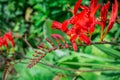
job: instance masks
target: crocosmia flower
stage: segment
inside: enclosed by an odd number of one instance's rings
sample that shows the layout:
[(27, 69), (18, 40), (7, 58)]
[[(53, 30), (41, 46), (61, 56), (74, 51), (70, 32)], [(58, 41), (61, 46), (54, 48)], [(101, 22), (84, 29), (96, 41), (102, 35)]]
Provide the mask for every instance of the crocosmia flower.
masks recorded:
[(0, 47), (4, 46), (3, 45), (7, 47), (8, 47), (8, 44), (5, 38), (4, 37), (0, 37)]
[(12, 35), (12, 34), (11, 30), (10, 32), (5, 33), (3, 37), (2, 35), (0, 38), (0, 47), (5, 46), (7, 49), (8, 47), (8, 40), (12, 45), (13, 48), (15, 45)]
[[(108, 10), (110, 6), (110, 2), (109, 2), (105, 4), (101, 7), (101, 6), (102, 5), (98, 4), (98, 0), (91, 0), (90, 2), (90, 6), (81, 5), (82, 0), (78, 0), (75, 5), (74, 8), (75, 9), (71, 12), (73, 12), (73, 16), (69, 19), (62, 22), (62, 23), (55, 21), (53, 21), (52, 26), (52, 28), (61, 30), (62, 31), (66, 33), (70, 38), (71, 44), (72, 42), (73, 48), (76, 52), (77, 51), (77, 47), (76, 40), (80, 40), (78, 41), (83, 42), (89, 45), (91, 43), (91, 39), (92, 35), (95, 30), (96, 23), (100, 25), (102, 30), (101, 33), (101, 38), (103, 38), (104, 37), (106, 33), (108, 33), (113, 26), (114, 23), (117, 16), (118, 10), (118, 4), (117, 0), (114, 0), (115, 2), (112, 7), (112, 12), (110, 18), (110, 20), (106, 31), (105, 33), (105, 28), (107, 20)], [(98, 9), (102, 9), (99, 11), (101, 11), (100, 13), (100, 17), (96, 17), (95, 15)], [(71, 28), (68, 28), (68, 25), (71, 25)], [(99, 22), (98, 19), (98, 18), (100, 18)], [(78, 10), (81, 9), (81, 11)]]
[(4, 34), (4, 39), (10, 41), (13, 47), (15, 46), (15, 44), (12, 36), (12, 32), (11, 31)]
[(108, 2), (108, 3), (103, 5), (101, 9), (101, 13), (100, 17), (101, 21), (97, 23), (100, 24), (102, 30), (101, 33), (101, 42), (105, 36), (112, 28), (114, 24), (117, 17), (118, 9), (118, 4), (117, 0), (113, 0), (115, 1), (112, 7), (112, 12), (110, 16), (110, 18), (107, 29), (105, 31), (107, 18), (108, 11), (110, 4), (110, 2)]
[(112, 7), (112, 12), (110, 18), (110, 19), (107, 30), (106, 31), (107, 34), (112, 28), (114, 24), (117, 17), (118, 11), (118, 4), (117, 0), (113, 0), (115, 1)]

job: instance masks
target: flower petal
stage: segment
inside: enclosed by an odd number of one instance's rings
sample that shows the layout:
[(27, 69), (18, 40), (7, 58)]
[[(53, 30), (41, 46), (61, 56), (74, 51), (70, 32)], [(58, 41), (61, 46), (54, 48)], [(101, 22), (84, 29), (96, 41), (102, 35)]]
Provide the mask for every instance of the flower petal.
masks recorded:
[(4, 39), (8, 39), (11, 43), (14, 48), (15, 44), (12, 36), (12, 32), (10, 31), (4, 34)]
[(77, 37), (77, 35), (73, 35), (70, 40), (72, 44), (74, 51), (77, 51), (77, 45), (75, 41)]
[(110, 2), (106, 3), (108, 4), (103, 5), (103, 6), (100, 13), (101, 21), (102, 32), (104, 29), (106, 24), (108, 11), (110, 4)]
[(77, 35), (73, 35), (70, 40), (71, 42), (75, 42), (75, 41), (77, 37)]
[(90, 5), (91, 10), (93, 10), (97, 5), (98, 0), (91, 0)]
[(81, 34), (79, 35), (81, 40), (85, 42), (85, 43), (89, 45), (91, 41), (90, 40), (85, 34)]
[(93, 17), (94, 17), (94, 16), (96, 12), (100, 7), (100, 4), (97, 5), (93, 8), (91, 10), (91, 15), (89, 16)]
[(112, 15), (111, 13), (110, 19), (107, 30), (106, 31), (107, 34), (111, 29), (113, 26), (113, 25), (115, 22), (118, 12), (118, 2), (119, 1), (115, 0), (115, 2), (112, 7)]
[(96, 23), (94, 19), (90, 26), (90, 31), (89, 29), (90, 33), (93, 33), (95, 30), (95, 24), (96, 26), (95, 22)]
[(74, 7), (74, 15), (77, 15), (78, 8), (80, 7), (80, 2), (81, 4), (82, 0), (78, 0), (78, 3), (77, 1)]
[(77, 44), (74, 42), (72, 43), (74, 51), (77, 51)]
[(65, 20), (62, 25), (61, 31), (62, 30), (64, 32), (68, 31), (68, 28), (69, 20)]
[(5, 39), (2, 37), (0, 37), (0, 47), (4, 46), (8, 47), (8, 43), (7, 43), (6, 39)]
[(62, 26), (62, 23), (61, 23), (57, 21), (53, 21), (52, 24), (52, 28), (61, 30)]

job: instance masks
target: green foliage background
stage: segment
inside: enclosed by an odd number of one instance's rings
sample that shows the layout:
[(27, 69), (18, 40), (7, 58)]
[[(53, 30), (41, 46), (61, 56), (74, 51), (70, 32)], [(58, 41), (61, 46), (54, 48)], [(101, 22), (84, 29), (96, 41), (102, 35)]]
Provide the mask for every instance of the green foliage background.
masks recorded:
[[(82, 70), (89, 70), (94, 69), (92, 70), (100, 69), (104, 69), (108, 68), (115, 69), (119, 69), (118, 71), (111, 70), (109, 71), (84, 72), (75, 72), (67, 71), (43, 65), (44, 64), (39, 64), (35, 65), (31, 70), (26, 67), (29, 60), (24, 60), (25, 63), (19, 63), (14, 65), (13, 73), (12, 71), (7, 80), (55, 80), (55, 77), (57, 77), (61, 80), (120, 80), (120, 50), (120, 46), (108, 45), (90, 45), (92, 46), (88, 46), (84, 47), (80, 46), (78, 52), (74, 52), (73, 50), (63, 49), (54, 51), (48, 54), (45, 58), (41, 60), (41, 62), (46, 63), (50, 63), (55, 65), (58, 66), (75, 69)], [(0, 30), (2, 34), (1, 35), (10, 30), (12, 30), (16, 46), (15, 49), (15, 55), (14, 59), (16, 60), (23, 59), (23, 55), (32, 58), (32, 54), (34, 54), (34, 51), (24, 42), (24, 38), (25, 34), (27, 34), (27, 38), (31, 45), (36, 49), (37, 49), (37, 45), (42, 42), (46, 43), (45, 42), (45, 38), (50, 36), (50, 34), (54, 33), (58, 33), (66, 37), (62, 32), (56, 30), (52, 30), (50, 26), (53, 19), (54, 20), (62, 22), (66, 19), (69, 19), (72, 15), (72, 14), (69, 10), (71, 7), (73, 10), (75, 4), (77, 0), (25, 0), (0, 0)], [(105, 38), (106, 41), (115, 42), (120, 42), (120, 24), (115, 23), (114, 27), (113, 28)], [(2, 60), (3, 57), (3, 61), (12, 56), (12, 50), (10, 49), (8, 55), (6, 52), (4, 46), (2, 49), (4, 52), (1, 53), (0, 57)], [(92, 38), (93, 41), (99, 41), (100, 33), (100, 28), (101, 27), (97, 26)], [(3, 71), (5, 66), (3, 65), (1, 60), (1, 62), (0, 66), (0, 80), (2, 79)], [(83, 4), (87, 5), (89, 4), (89, 0), (83, 0)], [(105, 0), (100, 0), (98, 1), (102, 4), (106, 2)], [(119, 16), (120, 14), (120, 8), (119, 10)], [(98, 14), (96, 15), (99, 15), (99, 11)], [(58, 76), (61, 75), (63, 76)]]

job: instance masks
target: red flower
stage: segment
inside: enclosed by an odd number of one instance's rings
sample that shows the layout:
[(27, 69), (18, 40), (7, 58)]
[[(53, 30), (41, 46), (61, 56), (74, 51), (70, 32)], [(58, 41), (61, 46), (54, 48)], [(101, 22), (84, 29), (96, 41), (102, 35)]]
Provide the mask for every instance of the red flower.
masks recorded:
[(11, 31), (4, 34), (4, 39), (8, 40), (7, 39), (11, 42), (11, 43), (14, 48), (15, 44), (12, 36), (12, 32)]
[(100, 16), (101, 20), (101, 24), (102, 32), (103, 32), (106, 25), (107, 17), (108, 11), (110, 4), (110, 2), (108, 2), (108, 3), (102, 6)]
[[(76, 52), (77, 48), (76, 39), (80, 39), (79, 40), (84, 42), (89, 45), (91, 41), (90, 39), (92, 35), (92, 34), (95, 30), (95, 28), (96, 24), (100, 24), (102, 29), (102, 33), (101, 33), (103, 37), (103, 35), (104, 29), (106, 24), (108, 11), (110, 4), (110, 2), (109, 2), (102, 7), (100, 17), (101, 17), (101, 21), (97, 21), (96, 16), (95, 18), (95, 14), (100, 7), (100, 4), (96, 3), (99, 1), (97, 0), (91, 0), (89, 8), (88, 6), (80, 5), (82, 1), (83, 0), (78, 0), (78, 3), (77, 1), (74, 8), (74, 12), (72, 17), (68, 20), (66, 20), (62, 23), (61, 23), (54, 21), (52, 24), (52, 28), (58, 29), (66, 33), (70, 38), (70, 40), (73, 46), (73, 48)], [(113, 4), (111, 18), (110, 16), (110, 21), (108, 25), (108, 27), (106, 33), (111, 29), (115, 21), (117, 15), (118, 9), (118, 4), (117, 0), (115, 0), (115, 4)], [(81, 8), (82, 10), (78, 12), (78, 9)], [(71, 28), (68, 28), (69, 23), (71, 26)]]
[(100, 38), (102, 42), (103, 40), (103, 39), (107, 33), (111, 30), (115, 22), (117, 16), (118, 10), (118, 4), (117, 0), (115, 0), (115, 2), (112, 7), (112, 12), (110, 18), (110, 22), (109, 20), (108, 26), (105, 32), (105, 28), (107, 19), (108, 10), (110, 5), (110, 2), (109, 2), (102, 7), (101, 12), (101, 16), (100, 14), (101, 20), (101, 21), (97, 23), (101, 26), (102, 31), (101, 29), (101, 37)]
[(5, 38), (1, 37), (0, 38), (0, 47), (4, 46), (8, 47), (8, 44)]
[(8, 48), (8, 41), (10, 41), (12, 45), (13, 48), (15, 45), (12, 35), (12, 32), (7, 32), (9, 33), (5, 33), (3, 37), (0, 37), (0, 47), (5, 46)]
[[(90, 7), (80, 5), (80, 4), (82, 1), (83, 0), (78, 0), (78, 2), (76, 4), (74, 8), (74, 13), (72, 17), (68, 20), (66, 20), (62, 23), (61, 23), (54, 21), (52, 24), (52, 28), (58, 29), (66, 33), (70, 38), (70, 40), (73, 45), (73, 48), (76, 52), (77, 48), (77, 45), (75, 40), (78, 38), (82, 41), (86, 43), (86, 44), (90, 44), (90, 40), (88, 34), (88, 33), (92, 34), (94, 31), (95, 26), (95, 22), (96, 20), (94, 16), (96, 12), (100, 5), (97, 4), (97, 0), (92, 0), (90, 6)], [(72, 26), (69, 30), (68, 28), (68, 24), (71, 24)], [(80, 12), (78, 12), (79, 7), (80, 8), (84, 9)]]
[(63, 24), (57, 21), (53, 21), (52, 24), (52, 28), (58, 29), (61, 30), (62, 25)]
[(118, 2), (119, 1), (115, 0), (115, 2), (112, 7), (112, 13), (110, 17), (110, 19), (107, 30), (106, 31), (107, 34), (112, 28), (115, 22), (118, 12)]
[(60, 31), (66, 32), (68, 30), (67, 26), (68, 28), (69, 20), (66, 20), (62, 23), (55, 21), (52, 22), (52, 28), (62, 30)]

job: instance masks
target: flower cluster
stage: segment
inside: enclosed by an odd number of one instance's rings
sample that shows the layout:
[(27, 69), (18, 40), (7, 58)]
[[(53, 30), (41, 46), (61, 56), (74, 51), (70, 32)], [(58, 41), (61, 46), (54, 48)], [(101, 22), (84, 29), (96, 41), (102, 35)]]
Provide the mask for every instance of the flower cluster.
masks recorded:
[[(79, 1), (75, 4), (74, 9), (72, 12), (73, 12), (73, 16), (69, 19), (64, 21), (64, 22), (61, 23), (56, 21), (53, 21), (52, 26), (52, 28), (61, 30), (62, 31), (66, 33), (70, 38), (70, 40), (73, 46), (73, 48), (76, 52), (77, 48), (76, 40), (80, 40), (78, 41), (83, 42), (89, 45), (91, 43), (91, 39), (92, 35), (95, 30), (95, 26), (98, 25), (102, 26), (101, 27), (101, 38), (100, 36), (101, 41), (102, 41), (106, 34), (110, 31), (113, 26), (113, 25), (115, 22), (117, 16), (118, 10), (118, 4), (117, 0), (114, 0), (114, 4), (112, 6), (112, 12), (110, 16), (110, 21), (109, 19), (108, 27), (105, 28), (107, 19), (108, 11), (110, 4), (109, 0), (108, 3), (107, 3), (102, 6), (99, 3), (98, 5), (98, 0), (91, 0), (90, 5), (91, 6), (87, 6), (81, 5), (82, 0), (77, 0)], [(100, 16), (98, 17), (95, 16), (96, 13), (99, 8), (100, 10)], [(69, 25), (71, 25), (71, 28), (68, 28)], [(79, 12), (79, 7), (82, 10), (80, 11)]]
[(7, 49), (8, 47), (8, 41), (11, 42), (13, 48), (15, 45), (12, 35), (12, 32), (8, 32), (6, 33), (5, 33), (3, 37), (1, 35), (0, 40), (0, 47), (5, 46)]

